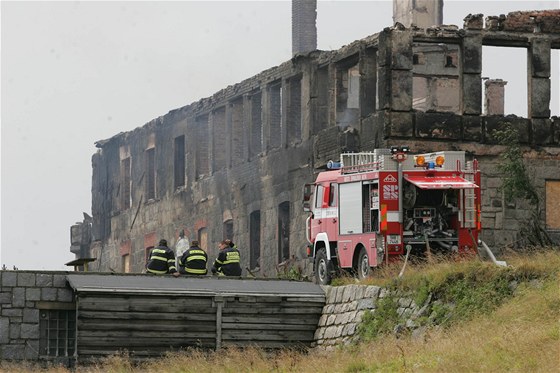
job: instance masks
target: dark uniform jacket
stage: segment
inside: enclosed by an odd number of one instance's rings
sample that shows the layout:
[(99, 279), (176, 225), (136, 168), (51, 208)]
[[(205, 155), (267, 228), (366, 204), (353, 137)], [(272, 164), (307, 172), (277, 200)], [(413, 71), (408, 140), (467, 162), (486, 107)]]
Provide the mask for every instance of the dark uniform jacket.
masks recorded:
[(213, 268), (213, 272), (224, 275), (229, 276), (241, 276), (242, 270), (240, 264), (240, 255), (239, 251), (235, 248), (227, 247), (221, 250), (217, 258), (214, 263)]
[(157, 246), (151, 250), (149, 261), (147, 265), (147, 272), (155, 274), (162, 274), (173, 273), (177, 272), (175, 265), (175, 254), (169, 247), (165, 246)]
[(207, 263), (208, 257), (206, 252), (197, 246), (192, 246), (184, 252), (179, 260), (179, 265), (185, 268), (185, 274), (194, 275), (207, 275)]

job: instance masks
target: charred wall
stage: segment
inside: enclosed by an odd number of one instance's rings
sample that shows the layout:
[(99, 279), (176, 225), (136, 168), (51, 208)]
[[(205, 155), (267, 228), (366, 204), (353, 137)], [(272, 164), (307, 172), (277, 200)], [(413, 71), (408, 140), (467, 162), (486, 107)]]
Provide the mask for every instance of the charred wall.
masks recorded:
[[(289, 231), (289, 254), (305, 268), (305, 218), (300, 203), (303, 183), (312, 181), (318, 168), (344, 151), (367, 151), (392, 145), (408, 144), (413, 151), (462, 150), (479, 159), (483, 175), (483, 239), (490, 244), (510, 244), (517, 241), (518, 227), (528, 211), (523, 201), (507, 205), (499, 192), (500, 176), (496, 171), (503, 148), (493, 140), (492, 131), (508, 122), (517, 128), (529, 171), (544, 200), (548, 181), (560, 181), (560, 123), (558, 117), (550, 117), (550, 50), (560, 48), (560, 34), (555, 25), (560, 11), (544, 11), (532, 16), (517, 12), (498, 19), (469, 14), (463, 29), (453, 26), (432, 27), (424, 29), (397, 26), (352, 43), (336, 51), (316, 51), (302, 55), (191, 104), (175, 110), (136, 129), (96, 143), (99, 149), (92, 159), (93, 256), (98, 257), (97, 269), (139, 272), (145, 265), (146, 249), (164, 237), (174, 245), (182, 231), (188, 238), (203, 241), (211, 259), (217, 255), (217, 243), (230, 231), (241, 252), (243, 265), (259, 276), (275, 277), (278, 263), (285, 256), (282, 235)], [(482, 45), (514, 46), (527, 49), (529, 118), (484, 114), (482, 92)], [(438, 72), (421, 65), (422, 57), (443, 63)], [(432, 100), (424, 106), (414, 104), (421, 94)], [(551, 234), (557, 234), (560, 227), (550, 226)]]

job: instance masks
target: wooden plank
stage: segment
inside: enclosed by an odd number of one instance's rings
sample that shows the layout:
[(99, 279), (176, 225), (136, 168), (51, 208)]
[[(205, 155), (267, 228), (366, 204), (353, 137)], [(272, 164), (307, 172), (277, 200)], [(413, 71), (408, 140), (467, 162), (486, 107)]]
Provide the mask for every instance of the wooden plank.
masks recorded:
[(109, 297), (107, 298), (91, 298), (79, 299), (78, 306), (79, 309), (83, 309), (126, 310), (130, 310), (130, 307), (140, 307), (144, 308), (152, 306), (159, 306), (159, 309), (163, 305), (177, 309), (208, 308), (212, 308), (212, 298), (206, 298), (189, 299), (157, 298), (125, 298)]
[(215, 339), (213, 335), (209, 338), (205, 337), (197, 337), (163, 338), (158, 338), (131, 339), (130, 337), (117, 338), (115, 337), (108, 337), (102, 338), (96, 337), (80, 338), (78, 342), (79, 348), (84, 347), (104, 347), (108, 349), (116, 350), (126, 348), (132, 349), (138, 347), (153, 348), (159, 347), (174, 348), (197, 345), (197, 343), (215, 343)]
[(302, 324), (298, 325), (276, 324), (270, 324), (248, 323), (222, 323), (222, 329), (228, 329), (251, 330), (261, 330), (265, 332), (271, 330), (271, 331), (278, 330), (278, 331), (285, 330), (307, 331), (312, 330), (313, 332), (317, 329), (317, 325), (306, 325)]
[(223, 313), (225, 315), (252, 314), (288, 314), (292, 315), (303, 314), (315, 314), (320, 316), (322, 313), (322, 307), (291, 308), (279, 307), (268, 307), (264, 308), (256, 307), (230, 307), (228, 305), (224, 308)]
[(260, 315), (256, 318), (253, 314), (249, 315), (245, 315), (241, 314), (239, 315), (231, 315), (222, 317), (222, 321), (225, 323), (254, 323), (271, 324), (294, 325), (300, 325), (317, 324), (321, 315), (301, 315), (297, 317), (293, 317), (292, 315), (266, 316)]
[(323, 306), (325, 305), (326, 301), (325, 297), (286, 297), (284, 301), (288, 303), (319, 303)]
[[(194, 347), (208, 349), (214, 349), (215, 345), (207, 343), (200, 343), (198, 344), (187, 345), (174, 348), (164, 347), (152, 347), (144, 348), (140, 347), (133, 349), (126, 349), (127, 353), (136, 360), (137, 357), (159, 357), (171, 351), (180, 351), (189, 347)], [(126, 350), (122, 348), (118, 348), (114, 349), (98, 347), (78, 348), (79, 363), (93, 362), (97, 359)]]
[(311, 344), (311, 342), (287, 341), (233, 341), (231, 342), (223, 342), (223, 347), (252, 347), (270, 349), (297, 348), (296, 349), (300, 348), (306, 350)]
[(156, 330), (158, 331), (149, 330), (151, 331), (129, 330), (114, 330), (110, 331), (106, 330), (78, 330), (78, 337), (80, 342), (87, 340), (90, 338), (106, 339), (115, 338), (117, 339), (122, 338), (144, 338), (148, 339), (159, 338), (165, 338), (169, 341), (174, 339), (189, 338), (215, 338), (215, 324), (212, 329), (203, 329), (184, 331), (162, 331)]
[[(323, 307), (323, 303), (319, 302), (288, 302), (284, 301), (280, 302), (259, 302), (258, 300), (254, 302), (242, 302), (235, 300), (237, 301), (230, 301), (225, 303), (229, 307), (242, 306), (240, 307), (247, 306), (254, 306), (262, 308), (271, 307), (284, 307), (291, 308), (289, 307), (298, 308), (319, 307)], [(249, 304), (246, 303), (253, 303)]]
[(297, 317), (293, 317), (292, 315), (266, 316), (259, 315), (257, 318), (253, 315), (242, 315), (231, 315), (222, 317), (222, 321), (225, 323), (247, 323), (270, 324), (295, 325), (314, 325), (316, 328), (321, 315), (317, 315), (313, 314), (309, 315), (301, 315)]
[(242, 303), (261, 303), (259, 304), (266, 303), (281, 303), (284, 299), (280, 296), (238, 296), (240, 297), (236, 297), (236, 301)]
[[(134, 320), (137, 322), (150, 321), (154, 321), (153, 314), (144, 312), (124, 312), (102, 311), (88, 311), (80, 310), (78, 314), (78, 319), (83, 320), (94, 319), (96, 320), (101, 319), (124, 320)], [(168, 312), (158, 314), (158, 319), (165, 320), (165, 322), (173, 321), (180, 322), (211, 321), (216, 319), (215, 312), (207, 313), (166, 313)]]
[(90, 333), (99, 331), (100, 334), (110, 335), (112, 331), (119, 331), (138, 332), (151, 331), (155, 330), (159, 333), (180, 332), (184, 333), (202, 331), (215, 332), (217, 323), (213, 322), (190, 324), (176, 324), (154, 325), (148, 328), (146, 327), (150, 324), (123, 323), (122, 321), (116, 323), (114, 322), (99, 321), (87, 323), (78, 322), (78, 329), (79, 333), (87, 331)]
[(121, 312), (136, 312), (165, 313), (215, 313), (215, 309), (211, 305), (207, 306), (192, 306), (188, 307), (184, 306), (164, 303), (151, 302), (153, 303), (141, 304), (112, 304), (92, 305), (82, 306), (80, 303), (78, 310), (79, 312), (86, 311), (96, 311), (100, 310), (104, 311)]
[(154, 295), (153, 296), (131, 295), (110, 295), (88, 296), (84, 296), (80, 293), (79, 302), (82, 303), (92, 302), (105, 303), (114, 303), (123, 301), (129, 303), (136, 302), (145, 303), (154, 302), (173, 303), (186, 305), (191, 304), (206, 305), (212, 303), (213, 296), (195, 297), (182, 296), (174, 297), (162, 297)]
[(227, 341), (229, 342), (242, 340), (247, 341), (300, 341), (309, 342), (314, 340), (314, 333), (299, 334), (289, 335), (267, 334), (262, 333), (244, 334), (231, 334), (224, 331), (222, 339), (224, 343)]

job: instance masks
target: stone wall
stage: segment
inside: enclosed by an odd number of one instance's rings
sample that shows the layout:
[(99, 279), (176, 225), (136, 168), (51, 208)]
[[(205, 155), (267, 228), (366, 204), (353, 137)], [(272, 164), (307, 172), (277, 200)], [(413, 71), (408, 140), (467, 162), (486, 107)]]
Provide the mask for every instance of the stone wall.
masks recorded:
[(40, 310), (61, 308), (66, 309), (74, 303), (74, 295), (66, 281), (66, 272), (7, 271), (0, 271), (0, 360), (37, 360), (41, 354), (39, 344), (40, 333), (39, 332)]
[[(418, 306), (410, 297), (391, 294), (387, 289), (376, 286), (360, 285), (336, 286), (324, 286), (326, 301), (315, 335), (316, 346), (328, 350), (340, 345), (348, 345), (358, 340), (357, 330), (364, 314), (368, 310), (375, 312), (379, 300), (389, 296), (395, 297), (398, 305), (397, 311), (403, 327), (413, 330), (417, 328), (416, 319), (422, 315), (428, 308), (428, 304)], [(429, 303), (429, 298), (425, 303)]]

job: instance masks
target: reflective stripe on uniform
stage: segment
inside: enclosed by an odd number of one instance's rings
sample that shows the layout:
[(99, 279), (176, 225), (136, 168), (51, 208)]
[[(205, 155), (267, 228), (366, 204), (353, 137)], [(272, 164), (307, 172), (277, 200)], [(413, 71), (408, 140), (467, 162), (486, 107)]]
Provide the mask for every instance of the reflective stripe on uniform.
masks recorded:
[(201, 260), (206, 261), (206, 257), (205, 257), (201, 255), (194, 255), (189, 257), (185, 260), (188, 262), (192, 261), (193, 260)]
[(156, 274), (166, 274), (167, 272), (167, 270), (156, 270), (148, 268), (147, 271), (148, 272)]
[(198, 274), (206, 274), (207, 272), (207, 270), (205, 269), (199, 269), (185, 268), (185, 270), (187, 273)]

